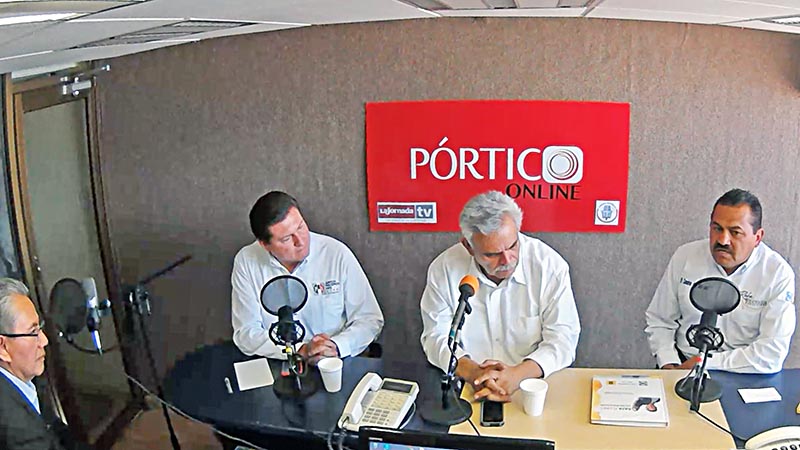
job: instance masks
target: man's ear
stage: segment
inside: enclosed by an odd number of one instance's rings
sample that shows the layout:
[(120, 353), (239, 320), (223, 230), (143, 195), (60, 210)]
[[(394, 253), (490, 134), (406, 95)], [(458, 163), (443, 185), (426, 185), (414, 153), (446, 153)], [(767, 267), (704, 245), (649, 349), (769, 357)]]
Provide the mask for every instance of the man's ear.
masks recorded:
[(462, 244), (472, 257), (473, 255), (474, 257), (474, 251), (466, 238), (462, 237), (459, 242)]
[(7, 363), (5, 364), (10, 364), (11, 362), (11, 356), (7, 350), (6, 345), (8, 341), (8, 337), (0, 337), (0, 361)]
[(758, 246), (763, 239), (764, 234), (764, 230), (765, 229), (761, 228), (755, 232), (756, 242), (756, 246)]

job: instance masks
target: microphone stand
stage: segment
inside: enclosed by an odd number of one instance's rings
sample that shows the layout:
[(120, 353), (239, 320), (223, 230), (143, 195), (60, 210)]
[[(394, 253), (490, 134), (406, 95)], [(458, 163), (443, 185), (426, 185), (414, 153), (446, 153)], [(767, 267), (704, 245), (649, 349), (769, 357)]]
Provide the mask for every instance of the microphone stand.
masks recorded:
[[(143, 317), (151, 315), (150, 300), (150, 295), (146, 287), (147, 284), (171, 271), (191, 259), (191, 255), (187, 255), (166, 267), (146, 277), (129, 290), (127, 297), (131, 309), (137, 313), (139, 325), (142, 331), (142, 335), (144, 343), (145, 351), (148, 361), (152, 378), (156, 385), (156, 390), (159, 398), (164, 399), (163, 387), (157, 372), (156, 366), (146, 322)], [(181, 448), (177, 437), (166, 405), (162, 402), (162, 410), (168, 430), (173, 450), (180, 450)]]
[(456, 329), (455, 339), (449, 340), (450, 357), (447, 371), (441, 378), (441, 401), (433, 400), (427, 400), (423, 402), (420, 412), (424, 420), (439, 425), (453, 425), (461, 423), (469, 419), (472, 413), (472, 405), (467, 401), (458, 397), (457, 380), (455, 373), (457, 363), (456, 352), (460, 339), (460, 334), (467, 314), (472, 312), (467, 298), (464, 298), (465, 308)]
[[(281, 376), (276, 380), (274, 388), (277, 396), (281, 397), (300, 398), (305, 398), (315, 393), (318, 389), (318, 385), (312, 376), (307, 378), (305, 384), (302, 383), (301, 378), (305, 378), (310, 370), (305, 359), (294, 348), (296, 343), (291, 343), (287, 341), (283, 352), (287, 355), (287, 359), (284, 363), (287, 365), (288, 371), (281, 370)], [(302, 365), (302, 368), (297, 367)]]
[[(708, 339), (708, 342), (704, 342), (699, 346), (702, 354), (702, 361), (695, 364), (690, 373), (676, 384), (675, 389), (676, 394), (685, 400), (690, 401), (690, 411), (699, 412), (700, 404), (714, 401), (722, 397), (722, 387), (714, 380), (710, 379), (706, 372), (706, 366), (710, 351), (718, 349), (721, 345), (723, 339), (721, 334), (715, 327), (710, 330), (706, 332), (711, 334), (700, 339)], [(714, 338), (719, 337), (719, 340)]]

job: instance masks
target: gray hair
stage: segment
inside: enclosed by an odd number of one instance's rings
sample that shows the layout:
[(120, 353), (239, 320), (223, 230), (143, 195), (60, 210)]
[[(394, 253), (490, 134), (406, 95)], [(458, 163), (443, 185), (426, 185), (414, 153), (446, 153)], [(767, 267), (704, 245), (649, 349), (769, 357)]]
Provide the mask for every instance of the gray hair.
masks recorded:
[(28, 296), (29, 292), (28, 288), (20, 281), (9, 278), (0, 278), (0, 332), (8, 333), (13, 331), (16, 320), (16, 313), (12, 307), (11, 297), (15, 294), (19, 295)]
[(472, 245), (472, 237), (475, 231), (485, 235), (495, 232), (500, 228), (504, 215), (511, 216), (519, 231), (522, 220), (522, 210), (511, 197), (498, 191), (489, 191), (473, 197), (466, 203), (459, 217), (459, 224), (464, 238)]

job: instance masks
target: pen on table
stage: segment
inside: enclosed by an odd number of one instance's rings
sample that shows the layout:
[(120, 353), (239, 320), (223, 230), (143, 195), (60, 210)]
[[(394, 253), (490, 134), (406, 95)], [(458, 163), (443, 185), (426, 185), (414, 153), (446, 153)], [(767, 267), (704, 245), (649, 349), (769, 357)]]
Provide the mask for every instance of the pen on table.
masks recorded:
[(228, 377), (225, 377), (224, 380), (225, 385), (229, 394), (233, 394), (233, 391), (230, 380)]

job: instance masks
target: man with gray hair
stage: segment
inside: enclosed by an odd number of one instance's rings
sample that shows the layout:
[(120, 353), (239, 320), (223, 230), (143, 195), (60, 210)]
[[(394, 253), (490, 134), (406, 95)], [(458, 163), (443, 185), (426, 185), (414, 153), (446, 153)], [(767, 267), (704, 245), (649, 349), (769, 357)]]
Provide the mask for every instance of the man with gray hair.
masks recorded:
[(45, 449), (51, 450), (82, 449), (89, 448), (72, 440), (67, 428), (56, 416), (45, 397), (40, 396), (47, 390), (36, 386), (32, 380), (43, 374), (45, 359), (45, 348), (49, 341), (44, 333), (39, 316), (33, 303), (28, 296), (28, 290), (22, 282), (3, 277), (0, 281), (0, 448), (7, 450), (22, 450)]
[(479, 281), (479, 288), (470, 303), (473, 312), (466, 316), (457, 353), (456, 375), (474, 385), (476, 399), (508, 401), (523, 379), (545, 377), (571, 364), (574, 360), (580, 329), (567, 263), (557, 252), (539, 240), (520, 233), (522, 212), (513, 199), (497, 191), (491, 191), (472, 197), (464, 207), (459, 218), (462, 235), (459, 243), (446, 250), (433, 261), (428, 270), (427, 283), (420, 302), (424, 329), (420, 341), (429, 361), (443, 370), (447, 369), (450, 356), (448, 341), (449, 330), (459, 299), (459, 281), (465, 275), (474, 275)]

